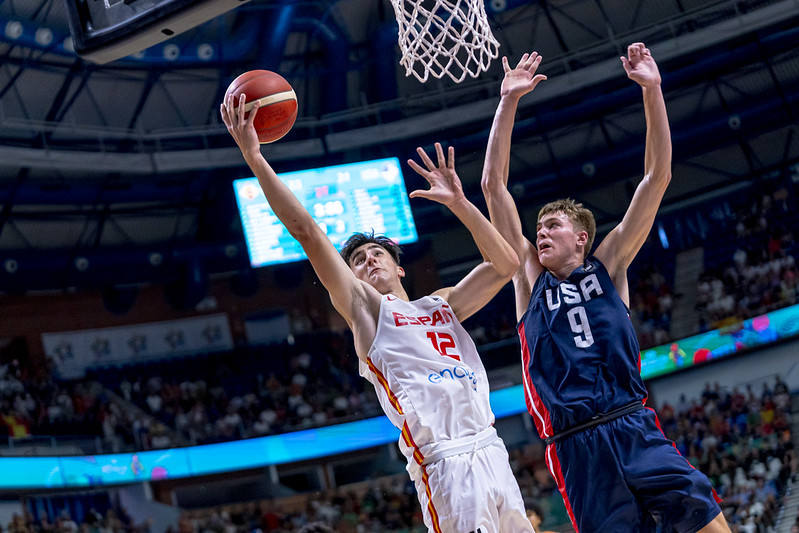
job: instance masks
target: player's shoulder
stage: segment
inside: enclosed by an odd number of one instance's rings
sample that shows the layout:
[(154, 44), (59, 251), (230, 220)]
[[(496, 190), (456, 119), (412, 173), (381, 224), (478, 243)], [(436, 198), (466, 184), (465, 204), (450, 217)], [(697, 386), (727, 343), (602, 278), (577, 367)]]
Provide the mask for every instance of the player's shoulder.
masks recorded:
[(437, 290), (426, 297), (430, 298), (436, 302), (447, 303), (454, 287), (446, 287)]

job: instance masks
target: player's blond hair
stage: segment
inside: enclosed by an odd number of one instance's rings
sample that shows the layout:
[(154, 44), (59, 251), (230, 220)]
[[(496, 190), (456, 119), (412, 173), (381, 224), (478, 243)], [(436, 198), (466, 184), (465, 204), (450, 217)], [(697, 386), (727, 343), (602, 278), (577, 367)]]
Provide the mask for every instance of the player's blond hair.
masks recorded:
[(581, 204), (569, 198), (552, 201), (543, 206), (539, 211), (536, 223), (540, 222), (543, 216), (554, 213), (562, 213), (568, 217), (577, 231), (586, 231), (588, 235), (588, 239), (585, 245), (583, 255), (583, 260), (587, 257), (591, 249), (596, 233), (596, 223), (592, 212)]

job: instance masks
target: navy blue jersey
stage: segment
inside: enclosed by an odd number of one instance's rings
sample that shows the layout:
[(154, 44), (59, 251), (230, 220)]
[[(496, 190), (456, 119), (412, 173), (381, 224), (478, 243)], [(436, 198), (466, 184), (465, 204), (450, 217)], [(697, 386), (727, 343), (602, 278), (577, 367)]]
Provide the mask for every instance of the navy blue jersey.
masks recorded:
[(560, 281), (548, 271), (544, 271), (535, 282), (528, 307), (518, 326), (522, 349), (525, 398), (541, 438), (545, 438), (589, 420), (594, 416), (646, 398), (646, 390), (640, 375), (640, 350), (627, 308), (621, 299), (605, 267), (597, 258), (590, 256), (583, 265), (572, 272), (566, 280)]

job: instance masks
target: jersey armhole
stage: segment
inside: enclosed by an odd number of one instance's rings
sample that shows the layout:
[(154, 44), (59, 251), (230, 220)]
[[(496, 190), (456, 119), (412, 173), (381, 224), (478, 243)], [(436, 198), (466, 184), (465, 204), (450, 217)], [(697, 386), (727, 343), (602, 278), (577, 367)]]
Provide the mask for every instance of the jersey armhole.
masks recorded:
[(530, 308), (534, 298), (536, 297), (536, 292), (538, 288), (548, 271), (544, 269), (539, 275), (536, 280), (532, 287), (531, 292), (530, 298), (528, 302), (527, 307), (521, 318), (517, 322), (516, 326), (517, 332), (522, 324), (529, 313), (530, 312)]
[(598, 265), (598, 269), (601, 268), (609, 282), (616, 292), (618, 298), (627, 313), (628, 318), (632, 318), (631, 308), (624, 302), (619, 293), (618, 289), (612, 279), (604, 264), (600, 259), (593, 255), (589, 255), (586, 259), (586, 261), (590, 261)]
[(359, 356), (358, 359), (365, 363), (367, 358), (368, 360), (375, 349), (376, 343), (381, 332), (383, 327), (382, 313), (384, 305), (388, 301), (388, 294), (384, 295), (381, 295), (381, 299), (377, 317), (377, 324), (374, 337), (365, 357), (362, 361)]

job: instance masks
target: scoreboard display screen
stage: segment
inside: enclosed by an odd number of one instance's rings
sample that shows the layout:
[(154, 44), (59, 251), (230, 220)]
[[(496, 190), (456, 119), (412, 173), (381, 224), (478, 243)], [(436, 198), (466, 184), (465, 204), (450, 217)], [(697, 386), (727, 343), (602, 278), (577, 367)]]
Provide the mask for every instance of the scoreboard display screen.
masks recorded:
[[(400, 244), (415, 242), (418, 238), (398, 158), (381, 159), (279, 174), (279, 178), (284, 182), (309, 212), (337, 249), (341, 248), (348, 237), (356, 232), (372, 232), (384, 235)], [(233, 185), (251, 264), (255, 267), (301, 260), (307, 257), (300, 245), (290, 234), (271, 209), (255, 177), (234, 180)]]

